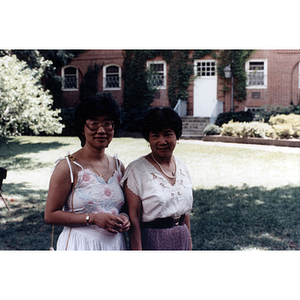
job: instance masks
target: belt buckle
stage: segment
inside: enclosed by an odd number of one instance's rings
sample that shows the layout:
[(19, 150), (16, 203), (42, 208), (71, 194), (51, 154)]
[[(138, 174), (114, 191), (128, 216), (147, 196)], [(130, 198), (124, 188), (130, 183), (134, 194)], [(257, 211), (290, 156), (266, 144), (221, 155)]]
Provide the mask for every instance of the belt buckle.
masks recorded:
[(181, 217), (173, 217), (173, 222), (174, 226), (178, 226), (180, 223), (180, 221)]

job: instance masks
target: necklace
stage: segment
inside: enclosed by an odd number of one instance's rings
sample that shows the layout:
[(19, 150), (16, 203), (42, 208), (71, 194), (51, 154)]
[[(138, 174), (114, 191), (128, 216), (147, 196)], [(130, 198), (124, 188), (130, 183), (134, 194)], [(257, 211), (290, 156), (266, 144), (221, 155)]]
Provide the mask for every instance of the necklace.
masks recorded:
[[(160, 163), (156, 160), (152, 152), (151, 151), (151, 155), (154, 161), (157, 163), (161, 170), (163, 174), (167, 177), (171, 179), (175, 179), (176, 177), (176, 164), (174, 161), (175, 165), (175, 172), (172, 172), (172, 176), (168, 175), (164, 170)], [(172, 159), (174, 160), (174, 158), (172, 155)]]
[(97, 175), (98, 175), (102, 178), (107, 175), (107, 174), (109, 170), (109, 161), (107, 156), (105, 154), (105, 156), (107, 160), (108, 165), (106, 173), (103, 175), (99, 174), (95, 168), (94, 167), (89, 158), (85, 153), (85, 151), (83, 151), (84, 156), (86, 157), (89, 162), (89, 163), (94, 171), (95, 171)]

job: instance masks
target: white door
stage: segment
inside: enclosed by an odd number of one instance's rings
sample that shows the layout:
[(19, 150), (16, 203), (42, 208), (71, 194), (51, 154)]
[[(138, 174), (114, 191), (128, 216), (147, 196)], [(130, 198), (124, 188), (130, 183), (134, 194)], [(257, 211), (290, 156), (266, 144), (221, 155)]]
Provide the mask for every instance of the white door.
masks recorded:
[(194, 82), (194, 116), (205, 117), (211, 117), (217, 104), (217, 69), (215, 60), (195, 60), (194, 65), (195, 74), (196, 78)]

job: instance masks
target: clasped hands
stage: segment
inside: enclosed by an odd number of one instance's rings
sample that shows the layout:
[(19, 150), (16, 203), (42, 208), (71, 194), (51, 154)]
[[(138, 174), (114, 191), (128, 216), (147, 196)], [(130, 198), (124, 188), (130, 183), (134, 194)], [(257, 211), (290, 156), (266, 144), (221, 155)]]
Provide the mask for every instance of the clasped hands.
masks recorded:
[(93, 218), (92, 224), (96, 225), (112, 233), (120, 233), (128, 231), (130, 228), (130, 222), (128, 218), (125, 214), (120, 214), (117, 216), (114, 215), (109, 213), (102, 213), (102, 212), (97, 214), (93, 214), (92, 218)]

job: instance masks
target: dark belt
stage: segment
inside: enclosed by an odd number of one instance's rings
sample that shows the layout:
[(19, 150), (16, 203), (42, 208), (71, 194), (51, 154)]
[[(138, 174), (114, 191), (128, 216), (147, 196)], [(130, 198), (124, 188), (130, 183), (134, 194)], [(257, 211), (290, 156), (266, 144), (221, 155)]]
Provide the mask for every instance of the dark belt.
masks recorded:
[(141, 227), (146, 228), (170, 228), (174, 226), (183, 225), (183, 221), (185, 217), (185, 215), (181, 215), (180, 217), (175, 217), (159, 218), (154, 220), (150, 222), (143, 222), (141, 223)]

